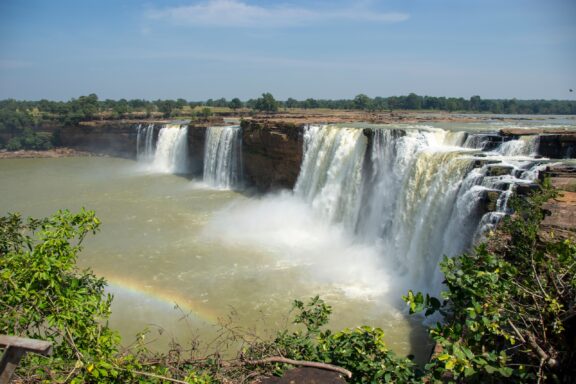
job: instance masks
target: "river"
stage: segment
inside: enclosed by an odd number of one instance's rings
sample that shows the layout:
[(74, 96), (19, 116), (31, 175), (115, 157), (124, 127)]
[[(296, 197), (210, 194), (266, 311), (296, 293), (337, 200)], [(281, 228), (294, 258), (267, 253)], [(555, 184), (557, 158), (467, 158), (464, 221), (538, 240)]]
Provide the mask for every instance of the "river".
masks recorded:
[(148, 328), (152, 349), (165, 350), (173, 338), (186, 347), (193, 340), (199, 340), (206, 345), (215, 339), (220, 329), (218, 322), (233, 324), (249, 332), (267, 335), (286, 325), (293, 299), (305, 299), (318, 294), (335, 308), (330, 325), (335, 329), (366, 324), (384, 327), (390, 347), (403, 354), (415, 352), (411, 344), (421, 345), (425, 338), (419, 319), (410, 319), (400, 310), (397, 298), (392, 305), (377, 300), (391, 282), (381, 273), (375, 248), (357, 245), (342, 231), (315, 218), (307, 207), (288, 194), (251, 199), (237, 192), (211, 188), (183, 177), (152, 172), (134, 161), (99, 157), (51, 159), (5, 159), (0, 161), (0, 180), (1, 212), (20, 212), (25, 216), (43, 217), (64, 208), (75, 211), (82, 207), (95, 210), (102, 223), (100, 233), (87, 238), (78, 261), (80, 268), (89, 267), (109, 282), (108, 290), (114, 295), (110, 325), (122, 333), (124, 344), (130, 344), (138, 332)]

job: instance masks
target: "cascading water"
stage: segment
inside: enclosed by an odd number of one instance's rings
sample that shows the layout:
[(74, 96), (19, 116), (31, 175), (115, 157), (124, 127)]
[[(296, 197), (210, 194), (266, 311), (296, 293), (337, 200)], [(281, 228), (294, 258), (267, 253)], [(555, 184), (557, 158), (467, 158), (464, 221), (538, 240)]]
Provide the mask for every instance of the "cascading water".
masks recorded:
[(186, 125), (172, 124), (167, 124), (160, 130), (153, 158), (150, 165), (153, 171), (164, 173), (181, 174), (185, 174), (188, 170), (188, 145), (187, 136), (188, 128)]
[[(341, 224), (355, 235), (356, 241), (366, 244), (376, 244), (382, 257), (397, 272), (407, 277), (410, 287), (435, 292), (439, 291), (441, 278), (437, 267), (442, 255), (454, 256), (468, 249), (475, 238), (487, 228), (487, 224), (496, 222), (506, 210), (507, 201), (516, 180), (515, 176), (499, 177), (490, 176), (490, 160), (483, 166), (484, 157), (477, 158), (473, 155), (479, 152), (466, 147), (484, 146), (483, 139), (471, 140), (471, 135), (429, 127), (405, 128), (375, 128), (368, 130), (330, 126), (310, 126), (304, 132), (304, 157), (299, 177), (294, 190), (295, 194), (309, 203), (316, 214), (328, 221)], [(488, 190), (498, 194), (497, 212), (485, 214), (481, 206)], [(533, 140), (521, 140), (523, 153), (534, 150)], [(502, 153), (487, 152), (499, 157), (502, 162)]]
[(227, 126), (225, 127), (209, 127), (206, 132), (203, 178), (205, 182), (218, 188), (227, 189), (238, 187), (242, 180), (241, 134), (241, 126)]
[(154, 146), (154, 138), (155, 124), (148, 124), (145, 128), (140, 124), (137, 128), (137, 161), (150, 161), (153, 159), (155, 147)]
[(501, 154), (507, 156), (529, 156), (533, 155), (537, 152), (538, 140), (538, 136), (522, 136), (520, 139), (503, 142), (497, 151)]
[(295, 193), (311, 203), (314, 210), (329, 221), (343, 222), (349, 227), (354, 228), (359, 212), (362, 181), (362, 172), (364, 156), (366, 148), (366, 139), (362, 134), (362, 130), (353, 128), (309, 126), (304, 135), (305, 154), (298, 179), (295, 188)]

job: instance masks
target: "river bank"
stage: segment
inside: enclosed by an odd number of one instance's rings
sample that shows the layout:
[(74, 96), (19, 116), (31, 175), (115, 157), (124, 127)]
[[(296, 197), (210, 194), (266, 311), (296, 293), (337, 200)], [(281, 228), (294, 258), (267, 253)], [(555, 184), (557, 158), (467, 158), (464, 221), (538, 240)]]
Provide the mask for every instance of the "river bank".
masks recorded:
[(24, 150), (14, 151), (0, 150), (0, 159), (27, 158), (51, 158), (74, 157), (82, 157), (99, 156), (93, 153), (77, 150), (72, 148), (64, 147), (47, 150)]

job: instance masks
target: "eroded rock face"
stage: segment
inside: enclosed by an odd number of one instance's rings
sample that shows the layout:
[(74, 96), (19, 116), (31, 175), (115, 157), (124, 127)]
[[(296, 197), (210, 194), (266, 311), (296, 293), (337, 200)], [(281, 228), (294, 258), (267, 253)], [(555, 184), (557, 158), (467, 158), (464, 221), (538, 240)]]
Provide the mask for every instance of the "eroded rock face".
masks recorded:
[(538, 152), (539, 155), (555, 159), (576, 158), (576, 132), (571, 134), (540, 135), (539, 139)]
[(558, 196), (544, 204), (543, 208), (548, 214), (541, 224), (541, 236), (546, 237), (553, 233), (556, 238), (564, 239), (565, 238), (576, 239), (576, 167), (567, 165), (557, 165), (546, 168), (540, 175), (541, 179), (548, 177), (551, 183), (559, 192)]
[(539, 129), (505, 129), (500, 131), (501, 136), (509, 138), (517, 139), (521, 136), (532, 135), (539, 135), (538, 142), (538, 155), (555, 159), (576, 158), (576, 132), (559, 129), (555, 130), (537, 128)]
[(244, 180), (247, 186), (255, 188), (259, 191), (268, 191), (276, 189), (292, 189), (296, 183), (303, 155), (303, 127), (291, 123), (271, 122), (264, 120), (243, 120), (242, 125), (242, 137)]
[(135, 125), (122, 122), (107, 122), (100, 124), (90, 124), (58, 128), (60, 137), (60, 142), (62, 146), (69, 147), (79, 150), (88, 152), (133, 159), (136, 158), (136, 151), (137, 131)]
[(193, 177), (201, 177), (203, 173), (204, 162), (205, 144), (207, 126), (190, 125), (188, 129), (189, 165), (190, 172)]

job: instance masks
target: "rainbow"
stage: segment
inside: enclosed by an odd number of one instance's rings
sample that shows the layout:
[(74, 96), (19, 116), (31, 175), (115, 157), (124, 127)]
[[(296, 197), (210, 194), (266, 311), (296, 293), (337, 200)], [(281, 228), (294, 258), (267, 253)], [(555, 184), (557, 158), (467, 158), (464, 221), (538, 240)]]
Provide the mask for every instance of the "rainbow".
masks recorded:
[(218, 313), (201, 302), (183, 294), (159, 287), (153, 287), (142, 281), (125, 276), (121, 276), (110, 273), (98, 273), (98, 275), (105, 278), (110, 288), (118, 288), (138, 295), (142, 295), (171, 305), (177, 306), (193, 315), (197, 318), (209, 324), (217, 324), (219, 317)]

